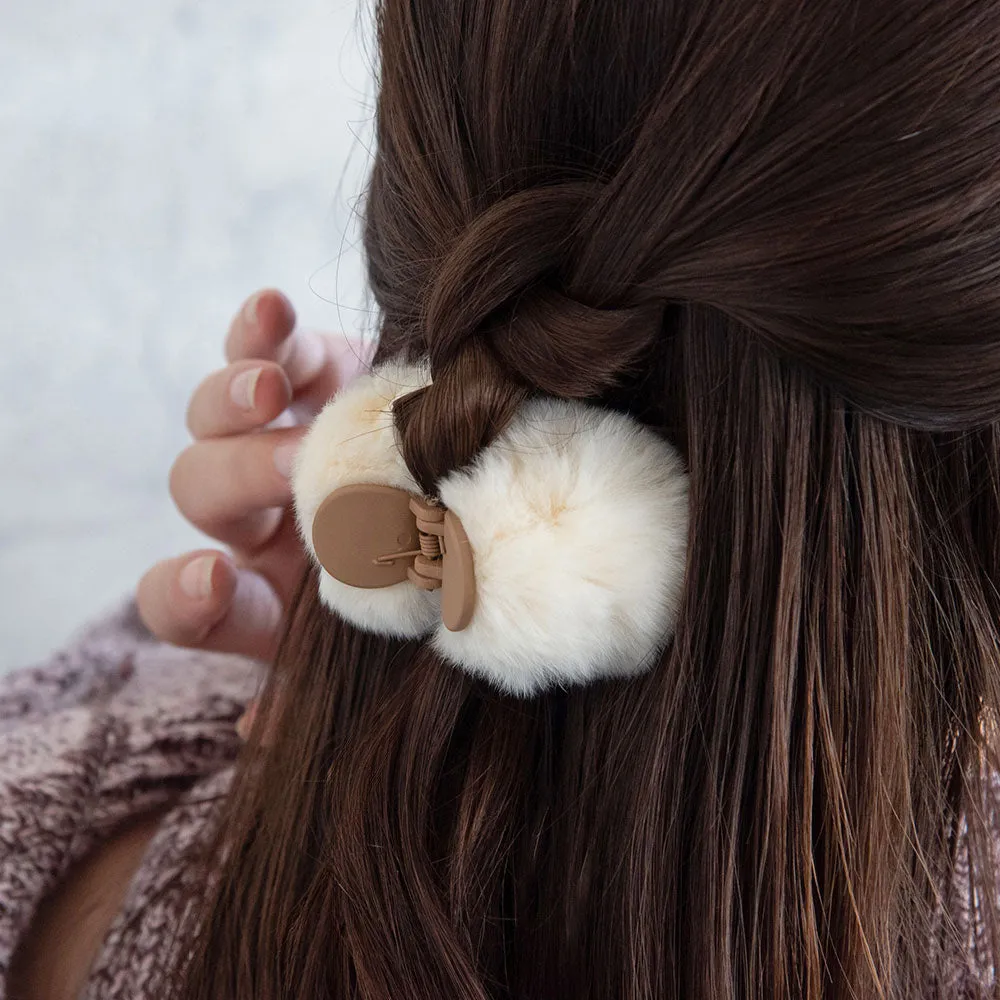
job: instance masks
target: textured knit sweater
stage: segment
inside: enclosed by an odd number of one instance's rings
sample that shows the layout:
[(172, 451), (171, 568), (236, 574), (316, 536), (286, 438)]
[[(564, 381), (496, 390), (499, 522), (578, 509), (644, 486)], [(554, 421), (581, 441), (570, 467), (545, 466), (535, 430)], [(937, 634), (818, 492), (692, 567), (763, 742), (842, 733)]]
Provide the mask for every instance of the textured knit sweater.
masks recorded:
[[(78, 861), (126, 819), (173, 802), (147, 850), (91, 972), (82, 1000), (141, 1000), (154, 997), (174, 957), (175, 932), (185, 921), (185, 900), (192, 898), (192, 853), (207, 837), (228, 787), (240, 744), (233, 725), (260, 681), (260, 666), (244, 658), (179, 650), (157, 642), (145, 631), (131, 603), (89, 629), (65, 650), (40, 666), (0, 677), (0, 1000), (7, 1000), (7, 980), (12, 958), (40, 903)], [(941, 997), (977, 1000), (990, 994), (992, 976), (973, 960), (981, 930), (968, 920), (967, 859), (961, 851), (955, 875), (955, 917), (968, 937), (965, 950), (943, 956)]]
[(174, 956), (170, 943), (185, 917), (182, 902), (191, 895), (189, 856), (211, 830), (210, 822), (225, 795), (240, 743), (233, 725), (259, 684), (260, 668), (251, 661), (237, 657), (180, 650), (155, 641), (143, 628), (131, 603), (83, 633), (68, 648), (40, 666), (0, 677), (0, 1000), (7, 1000), (7, 980), (12, 958), (41, 901), (90, 850), (126, 819), (173, 802), (148, 848), (90, 974), (84, 1000), (152, 998)]

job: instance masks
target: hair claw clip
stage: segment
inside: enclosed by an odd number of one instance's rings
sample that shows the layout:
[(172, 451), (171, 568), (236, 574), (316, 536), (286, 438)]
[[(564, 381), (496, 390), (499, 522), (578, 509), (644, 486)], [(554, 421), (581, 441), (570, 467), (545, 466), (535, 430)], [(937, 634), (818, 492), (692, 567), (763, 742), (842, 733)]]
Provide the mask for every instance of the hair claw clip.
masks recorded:
[(334, 579), (352, 588), (380, 589), (409, 581), (424, 591), (441, 590), (441, 620), (449, 632), (461, 631), (470, 624), (475, 606), (475, 578), (472, 552), (468, 537), (458, 517), (441, 506), (399, 488), (375, 484), (351, 484), (335, 490), (319, 506), (312, 523), (313, 548), (320, 566)]

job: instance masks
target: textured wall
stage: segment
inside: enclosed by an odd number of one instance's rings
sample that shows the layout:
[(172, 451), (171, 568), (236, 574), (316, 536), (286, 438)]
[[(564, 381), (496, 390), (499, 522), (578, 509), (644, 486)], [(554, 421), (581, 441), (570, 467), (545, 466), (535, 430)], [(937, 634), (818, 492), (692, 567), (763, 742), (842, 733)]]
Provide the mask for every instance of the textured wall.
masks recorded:
[(71, 631), (131, 588), (148, 563), (200, 543), (171, 507), (165, 484), (169, 465), (187, 439), (182, 420), (187, 396), (200, 377), (221, 363), (221, 342), (230, 316), (245, 295), (262, 284), (282, 286), (297, 304), (303, 323), (331, 330), (365, 329), (364, 299), (352, 212), (367, 167), (372, 94), (368, 12), (345, 0), (216, 0), (206, 4), (176, 0), (43, 0), (0, 7), (0, 671), (29, 662), (65, 640)]

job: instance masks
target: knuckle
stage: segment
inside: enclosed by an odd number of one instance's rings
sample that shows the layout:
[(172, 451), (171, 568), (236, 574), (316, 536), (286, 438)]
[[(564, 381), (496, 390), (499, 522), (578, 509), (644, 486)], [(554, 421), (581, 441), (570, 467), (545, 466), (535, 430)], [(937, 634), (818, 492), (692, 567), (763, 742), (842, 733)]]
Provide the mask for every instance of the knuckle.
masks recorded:
[(189, 422), (196, 414), (205, 395), (211, 393), (213, 384), (218, 378), (219, 372), (213, 372), (201, 380), (191, 393), (188, 402), (186, 415)]
[(185, 516), (191, 518), (197, 516), (199, 512), (198, 498), (201, 491), (189, 489), (194, 476), (198, 462), (199, 449), (196, 443), (186, 448), (177, 456), (169, 471), (168, 480), (169, 493), (174, 503)]
[(200, 387), (192, 393), (188, 401), (185, 413), (185, 427), (192, 436), (197, 436), (197, 415), (198, 403), (200, 396)]
[(184, 478), (189, 458), (190, 448), (186, 448), (175, 459), (170, 468), (168, 475), (168, 487), (170, 495), (175, 504), (180, 505), (179, 495), (182, 491)]
[(176, 642), (179, 636), (179, 630), (176, 622), (172, 619), (169, 606), (165, 599), (163, 581), (166, 567), (162, 563), (156, 565), (143, 576), (138, 585), (136, 596), (136, 605), (140, 618), (153, 635), (164, 641)]
[(136, 592), (136, 605), (139, 616), (143, 623), (155, 634), (157, 625), (156, 605), (153, 594), (154, 584), (153, 578), (157, 568), (155, 567), (143, 575), (138, 584)]

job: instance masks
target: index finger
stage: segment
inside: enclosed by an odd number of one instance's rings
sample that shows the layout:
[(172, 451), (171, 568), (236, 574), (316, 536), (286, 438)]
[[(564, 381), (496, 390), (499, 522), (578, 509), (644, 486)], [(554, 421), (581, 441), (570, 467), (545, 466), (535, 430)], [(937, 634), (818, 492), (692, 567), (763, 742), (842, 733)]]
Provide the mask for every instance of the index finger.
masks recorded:
[(250, 298), (233, 320), (226, 341), (226, 357), (231, 362), (248, 359), (272, 360), (281, 365), (290, 382), (295, 402), (308, 413), (314, 413), (367, 363), (371, 348), (345, 336), (328, 337), (311, 330), (296, 327), (295, 312), (287, 298), (277, 290), (265, 289)]
[(225, 342), (225, 353), (228, 363), (250, 359), (278, 361), (278, 352), (294, 331), (296, 323), (295, 309), (285, 295), (274, 289), (263, 289), (250, 297), (233, 318)]

